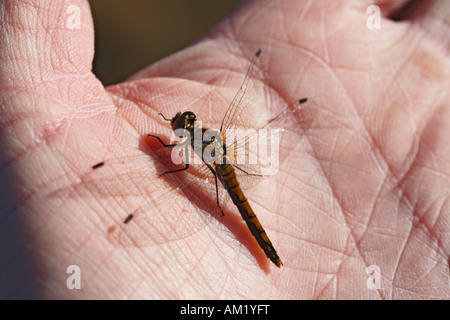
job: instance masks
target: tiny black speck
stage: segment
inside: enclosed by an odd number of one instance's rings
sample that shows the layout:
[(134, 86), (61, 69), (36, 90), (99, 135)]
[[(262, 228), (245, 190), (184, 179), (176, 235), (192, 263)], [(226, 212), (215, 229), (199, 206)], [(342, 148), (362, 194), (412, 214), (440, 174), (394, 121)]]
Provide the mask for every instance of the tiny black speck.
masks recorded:
[(307, 102), (308, 99), (307, 98), (303, 98), (299, 100), (299, 103), (302, 104), (306, 102)]
[(95, 169), (100, 167), (104, 165), (104, 162), (100, 162), (100, 163), (95, 164), (97, 165), (92, 166), (92, 169)]
[(134, 216), (132, 215), (134, 214), (129, 214), (126, 218), (123, 223), (126, 224), (131, 221)]

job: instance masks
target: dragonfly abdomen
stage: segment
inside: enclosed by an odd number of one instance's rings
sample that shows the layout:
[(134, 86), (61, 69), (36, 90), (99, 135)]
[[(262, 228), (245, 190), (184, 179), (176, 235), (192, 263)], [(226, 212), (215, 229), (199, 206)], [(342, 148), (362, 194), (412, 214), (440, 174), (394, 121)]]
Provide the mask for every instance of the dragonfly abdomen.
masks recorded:
[(261, 248), (263, 249), (266, 255), (276, 266), (281, 268), (282, 262), (272, 244), (264, 229), (255, 214), (243, 192), (240, 187), (235, 171), (232, 165), (228, 164), (219, 165), (216, 171), (219, 172), (220, 179), (222, 183), (227, 190), (230, 196), (250, 230), (252, 234), (256, 239)]

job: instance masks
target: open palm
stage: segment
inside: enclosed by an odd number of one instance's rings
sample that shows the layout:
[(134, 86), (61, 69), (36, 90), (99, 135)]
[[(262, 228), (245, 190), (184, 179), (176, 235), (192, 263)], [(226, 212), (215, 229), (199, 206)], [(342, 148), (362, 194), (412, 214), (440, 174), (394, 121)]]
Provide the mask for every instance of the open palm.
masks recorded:
[[(30, 295), (64, 298), (246, 298), (254, 299), (345, 298), (449, 298), (450, 206), (448, 188), (450, 181), (450, 115), (449, 100), (450, 72), (448, 25), (450, 10), (442, 0), (415, 10), (407, 20), (399, 23), (382, 17), (379, 30), (367, 28), (367, 4), (361, 1), (279, 1), (246, 2), (210, 33), (190, 47), (147, 68), (123, 83), (105, 89), (90, 71), (93, 55), (93, 27), (87, 2), (79, 0), (81, 27), (67, 28), (68, 8), (74, 1), (53, 3), (37, 1), (1, 3), (1, 71), (2, 209), (1, 213), (2, 257), (0, 278), (3, 296)], [(121, 246), (105, 236), (114, 219), (112, 212), (126, 210), (127, 202), (119, 196), (112, 199), (84, 192), (79, 177), (101, 159), (141, 153), (146, 147), (143, 137), (150, 133), (168, 137), (170, 129), (157, 112), (170, 116), (187, 109), (218, 124), (241, 81), (251, 58), (258, 47), (264, 50), (258, 65), (265, 77), (263, 94), (254, 106), (256, 112), (276, 113), (298, 98), (310, 97), (321, 107), (300, 141), (294, 141), (280, 173), (247, 193), (247, 195), (285, 265), (279, 269), (269, 263), (238, 216), (219, 218), (191, 236), (150, 248)], [(68, 290), (66, 283), (68, 266), (80, 266), (83, 290)], [(388, 16), (402, 1), (382, 1), (382, 14)], [(173, 205), (182, 215), (197, 211)], [(158, 208), (149, 208), (149, 214), (158, 214)], [(183, 195), (168, 205), (182, 202)], [(156, 187), (165, 188), (162, 179)], [(19, 270), (31, 276), (18, 276)]]

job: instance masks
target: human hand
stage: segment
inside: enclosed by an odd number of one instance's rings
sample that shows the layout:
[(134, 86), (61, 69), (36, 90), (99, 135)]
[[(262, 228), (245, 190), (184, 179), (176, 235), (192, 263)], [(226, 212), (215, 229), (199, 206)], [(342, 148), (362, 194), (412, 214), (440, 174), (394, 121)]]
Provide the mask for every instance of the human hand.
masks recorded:
[[(24, 257), (31, 262), (29, 282), (16, 289), (2, 286), (5, 295), (34, 293), (49, 298), (245, 298), (251, 299), (350, 298), (449, 298), (449, 204), (446, 189), (449, 184), (449, 69), (448, 7), (443, 0), (418, 8), (401, 24), (383, 17), (379, 31), (367, 28), (367, 3), (359, 1), (309, 2), (308, 1), (255, 1), (244, 4), (217, 27), (194, 45), (147, 68), (123, 83), (105, 89), (90, 71), (94, 50), (92, 20), (87, 2), (79, 1), (81, 24), (79, 29), (67, 28), (67, 7), (75, 2), (45, 3), (38, 1), (4, 3), (2, 9), (2, 82), (0, 95), (2, 107), (3, 194), (11, 193), (12, 200), (4, 195), (1, 226), (3, 283), (22, 266)], [(218, 220), (190, 237), (155, 248), (128, 248), (113, 243), (104, 235), (112, 222), (110, 210), (121, 206), (124, 200), (119, 197), (112, 203), (95, 195), (78, 197), (76, 187), (70, 197), (55, 196), (54, 190), (67, 185), (75, 186), (83, 172), (101, 159), (138, 153), (142, 136), (169, 130), (156, 113), (172, 114), (190, 109), (219, 122), (241, 81), (254, 51), (260, 47), (264, 49), (261, 64), (268, 80), (261, 110), (281, 110), (289, 103), (305, 96), (314, 99), (321, 107), (312, 126), (305, 133), (302, 144), (291, 153), (280, 175), (267, 189), (256, 188), (247, 194), (284, 263), (281, 269), (272, 266), (260, 252), (249, 232)], [(82, 274), (82, 290), (68, 290), (66, 286), (66, 267), (79, 264)], [(372, 291), (368, 286), (366, 268), (373, 265), (379, 266), (381, 288)], [(394, 1), (381, 1), (382, 14), (387, 16), (393, 9)]]

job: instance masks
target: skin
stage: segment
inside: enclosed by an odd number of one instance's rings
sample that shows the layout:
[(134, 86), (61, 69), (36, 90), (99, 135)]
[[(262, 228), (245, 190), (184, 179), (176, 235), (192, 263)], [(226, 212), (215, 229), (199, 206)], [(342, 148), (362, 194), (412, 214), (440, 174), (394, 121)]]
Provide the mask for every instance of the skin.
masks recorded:
[[(363, 1), (251, 1), (243, 4), (212, 31), (190, 47), (147, 68), (121, 84), (105, 88), (91, 72), (94, 49), (93, 23), (87, 2), (6, 1), (1, 4), (1, 118), (2, 181), (0, 297), (79, 298), (171, 298), (328, 299), (450, 299), (449, 275), (450, 227), (450, 205), (448, 187), (450, 183), (450, 43), (448, 35), (450, 8), (445, 0), (422, 3), (397, 23), (389, 19), (406, 1), (378, 1), (381, 12), (381, 29), (367, 29), (367, 3)], [(246, 193), (285, 265), (278, 270), (263, 254), (237, 214), (229, 213), (191, 235), (159, 246), (143, 247), (123, 246), (106, 238), (107, 228), (126, 215), (125, 183), (113, 198), (87, 191), (79, 181), (82, 174), (101, 159), (142, 153), (151, 143), (141, 138), (150, 133), (170, 139), (170, 127), (157, 113), (172, 117), (176, 112), (190, 110), (217, 125), (241, 82), (256, 49), (264, 49), (257, 65), (261, 97), (253, 106), (258, 115), (264, 111), (276, 113), (298, 98), (310, 97), (319, 105), (314, 121), (304, 129), (303, 139), (290, 142), (297, 147), (289, 151), (280, 174)], [(182, 194), (173, 195), (172, 209), (180, 215), (198, 213)], [(75, 4), (82, 10), (80, 29), (66, 28), (67, 6)], [(80, 266), (82, 290), (66, 289), (69, 265)], [(380, 287), (371, 290), (369, 274), (380, 277)], [(168, 182), (158, 178), (152, 187), (164, 188)], [(162, 216), (159, 207), (149, 207), (149, 214)], [(147, 173), (139, 169), (134, 178), (145, 177)], [(142, 194), (132, 201), (144, 201)]]

